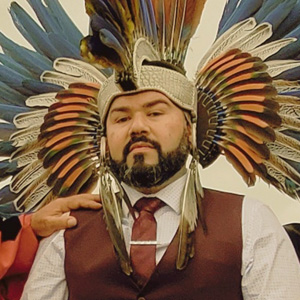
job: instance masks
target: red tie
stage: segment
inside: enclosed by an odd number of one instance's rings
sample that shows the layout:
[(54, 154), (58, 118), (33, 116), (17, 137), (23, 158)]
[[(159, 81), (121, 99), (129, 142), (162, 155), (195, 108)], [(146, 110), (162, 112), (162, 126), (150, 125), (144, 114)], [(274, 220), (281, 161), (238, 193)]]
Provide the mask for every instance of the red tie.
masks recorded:
[(139, 285), (142, 286), (145, 284), (152, 274), (155, 268), (156, 264), (156, 226), (157, 226), (154, 214), (158, 209), (165, 205), (162, 201), (156, 198), (141, 198), (135, 205), (136, 210), (139, 212), (139, 216), (135, 221), (133, 225), (132, 232), (130, 254), (132, 265), (134, 271), (133, 275)]

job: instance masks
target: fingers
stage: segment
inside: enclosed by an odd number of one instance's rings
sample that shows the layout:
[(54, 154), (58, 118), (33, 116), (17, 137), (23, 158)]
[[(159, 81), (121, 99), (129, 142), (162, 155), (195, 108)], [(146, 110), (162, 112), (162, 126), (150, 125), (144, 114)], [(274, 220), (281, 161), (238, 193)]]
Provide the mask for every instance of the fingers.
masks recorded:
[(58, 208), (62, 213), (67, 212), (71, 210), (75, 210), (79, 208), (97, 209), (101, 208), (100, 198), (99, 195), (89, 194), (79, 194), (81, 195), (76, 195), (65, 198), (60, 198), (54, 201), (53, 203), (57, 201)]
[(79, 208), (96, 209), (100, 209), (101, 207), (100, 199), (98, 195), (88, 194), (82, 194), (63, 198), (58, 198), (39, 210), (32, 214), (31, 221), (31, 226), (34, 231), (37, 235), (42, 237), (46, 237), (58, 230), (69, 228), (74, 226), (77, 224), (77, 220), (73, 216), (69, 216), (68, 211), (75, 210)]
[(32, 222), (32, 227), (36, 235), (40, 236), (41, 237), (47, 237), (54, 233), (56, 231), (64, 229), (73, 227), (77, 225), (77, 219), (71, 216), (67, 213), (64, 214), (59, 216), (54, 216), (48, 217), (41, 222), (37, 223), (36, 221)]
[(67, 220), (67, 228), (71, 228), (77, 225), (77, 221), (75, 217), (70, 216)]

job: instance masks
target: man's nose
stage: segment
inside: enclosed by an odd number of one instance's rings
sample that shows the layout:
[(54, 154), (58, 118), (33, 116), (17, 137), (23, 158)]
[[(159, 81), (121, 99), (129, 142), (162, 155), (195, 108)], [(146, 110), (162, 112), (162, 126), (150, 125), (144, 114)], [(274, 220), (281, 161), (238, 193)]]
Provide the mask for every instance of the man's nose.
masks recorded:
[(149, 128), (146, 117), (142, 114), (141, 113), (137, 114), (132, 117), (130, 130), (129, 132), (131, 136), (134, 135), (145, 134), (149, 132)]

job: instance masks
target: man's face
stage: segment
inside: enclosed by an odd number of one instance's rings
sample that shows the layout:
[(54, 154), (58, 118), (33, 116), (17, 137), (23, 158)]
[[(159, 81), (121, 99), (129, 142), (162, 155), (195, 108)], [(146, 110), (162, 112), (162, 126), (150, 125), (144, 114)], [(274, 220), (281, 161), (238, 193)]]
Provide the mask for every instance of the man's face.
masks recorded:
[[(189, 134), (190, 130), (187, 124), (183, 111), (171, 102), (164, 94), (154, 91), (145, 91), (139, 93), (128, 95), (119, 96), (113, 102), (109, 111), (106, 124), (108, 145), (112, 164), (112, 169), (120, 179), (134, 186), (148, 187), (159, 184), (173, 176), (176, 172), (180, 170), (184, 164), (189, 151)], [(136, 178), (131, 178), (133, 173)]]

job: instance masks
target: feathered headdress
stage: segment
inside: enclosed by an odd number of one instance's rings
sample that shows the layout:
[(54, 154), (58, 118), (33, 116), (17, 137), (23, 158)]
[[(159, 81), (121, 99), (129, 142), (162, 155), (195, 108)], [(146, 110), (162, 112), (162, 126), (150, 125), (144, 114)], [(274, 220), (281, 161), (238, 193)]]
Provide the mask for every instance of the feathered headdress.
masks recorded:
[[(157, 90), (165, 94), (176, 104), (190, 113), (194, 139), (193, 158), (188, 168), (187, 182), (182, 197), (182, 216), (180, 228), (180, 243), (177, 268), (182, 269), (193, 254), (192, 236), (197, 220), (197, 205), (203, 222), (200, 203), (202, 194), (199, 176), (199, 163), (204, 167), (211, 165), (219, 155), (225, 155), (248, 185), (254, 185), (257, 176), (294, 198), (299, 198), (300, 176), (299, 109), (300, 105), (299, 68), (299, 25), (298, 14), (300, 10), (299, 1), (228, 0), (219, 26), (217, 39), (199, 63), (195, 78), (192, 82), (185, 75), (184, 65), (190, 41), (198, 25), (205, 4), (205, 0), (130, 0), (85, 0), (86, 10), (90, 18), (90, 35), (83, 39), (65, 13), (57, 0), (29, 0), (41, 23), (42, 29), (16, 2), (12, 3), (10, 11), (16, 25), (23, 35), (34, 47), (35, 51), (23, 48), (1, 34), (0, 40), (4, 53), (0, 58), (1, 118), (8, 122), (1, 125), (0, 155), (10, 157), (1, 162), (2, 178), (12, 175), (11, 182), (0, 191), (0, 211), (2, 216), (37, 209), (56, 197), (91, 191), (99, 179), (107, 224), (124, 272), (130, 274), (131, 268), (123, 240), (120, 215), (121, 201), (129, 202), (121, 187), (108, 168), (105, 155), (105, 134), (104, 121), (110, 104), (117, 95), (145, 90)], [(79, 42), (81, 38), (80, 48), (82, 59), (79, 54)]]

